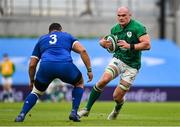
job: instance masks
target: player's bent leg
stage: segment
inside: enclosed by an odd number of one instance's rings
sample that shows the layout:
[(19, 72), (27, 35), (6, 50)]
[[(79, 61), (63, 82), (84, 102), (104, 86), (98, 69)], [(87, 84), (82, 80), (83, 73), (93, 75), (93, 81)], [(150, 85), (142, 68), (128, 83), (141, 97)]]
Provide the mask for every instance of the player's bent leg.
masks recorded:
[[(114, 120), (118, 117), (120, 110), (124, 103), (124, 100), (120, 101), (122, 102), (116, 102), (116, 105), (112, 111), (108, 116), (107, 119), (110, 120)], [(120, 109), (117, 109), (118, 108)]]
[(19, 115), (16, 117), (15, 122), (23, 122), (25, 118), (26, 115), (36, 103), (38, 98), (38, 95), (35, 93), (31, 92), (26, 98), (24, 102), (24, 104), (22, 109)]
[(83, 91), (84, 85), (83, 77), (81, 75), (81, 78), (78, 82), (74, 84), (74, 87), (72, 91), (72, 108), (71, 112), (69, 116), (69, 119), (75, 122), (80, 122), (80, 118), (77, 114), (77, 110), (78, 111), (81, 100), (83, 93), (84, 89)]
[(113, 61), (106, 67), (105, 71), (102, 76), (98, 83), (96, 83), (96, 85), (92, 88), (87, 104), (85, 108), (78, 112), (78, 115), (81, 116), (79, 117), (88, 116), (93, 105), (97, 99), (98, 99), (101, 94), (101, 91), (102, 93), (104, 87), (113, 79), (119, 74), (118, 68), (111, 63), (115, 63)]
[(83, 93), (83, 88), (79, 87), (74, 87), (74, 89), (72, 91), (72, 108), (71, 112), (69, 116), (69, 119), (74, 121), (75, 122), (80, 122), (80, 119), (78, 115), (77, 116), (77, 111), (78, 111), (81, 100)]
[(106, 72), (105, 72), (98, 83), (92, 88), (87, 104), (85, 108), (78, 112), (79, 117), (85, 117), (83, 116), (87, 117), (89, 114), (92, 107), (95, 102), (99, 97), (100, 96), (102, 91), (103, 91), (103, 89), (106, 85), (108, 82), (112, 80), (112, 78), (111, 74), (110, 74)]
[(96, 100), (98, 99), (102, 91), (102, 89), (97, 86), (99, 85), (96, 84), (91, 91), (87, 104), (85, 108), (78, 112), (78, 114), (80, 118), (84, 116), (88, 117), (86, 116), (88, 116), (91, 109)]
[(124, 83), (127, 85), (123, 85), (122, 82), (118, 85), (120, 86), (117, 86), (113, 94), (114, 102), (115, 100), (116, 104), (112, 112), (109, 114), (107, 119), (110, 120), (115, 120), (119, 114), (120, 111), (124, 103), (124, 96), (129, 89), (129, 87), (128, 83)]
[(8, 102), (8, 88), (7, 83), (4, 83), (3, 86), (3, 100), (4, 102)]
[[(32, 91), (26, 98), (24, 102), (24, 104), (21, 111), (17, 117), (15, 118), (15, 122), (23, 122), (25, 118), (27, 113), (31, 110), (36, 103), (39, 97), (44, 94), (44, 92), (47, 88), (49, 86), (41, 85), (41, 83), (37, 81), (38, 83), (39, 84), (35, 83), (35, 86), (34, 86)], [(37, 89), (41, 89), (43, 91), (41, 91)], [(40, 88), (39, 88), (40, 86), (44, 86)]]

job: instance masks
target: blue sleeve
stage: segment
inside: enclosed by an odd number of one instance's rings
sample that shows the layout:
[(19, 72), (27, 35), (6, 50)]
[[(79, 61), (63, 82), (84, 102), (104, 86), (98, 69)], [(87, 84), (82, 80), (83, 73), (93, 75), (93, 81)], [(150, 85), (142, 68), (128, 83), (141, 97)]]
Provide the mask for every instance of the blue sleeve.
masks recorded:
[(39, 60), (41, 58), (41, 54), (40, 50), (39, 43), (37, 43), (34, 48), (33, 53), (32, 51), (32, 56), (30, 57), (37, 57)]
[(71, 35), (70, 35), (72, 42), (73, 43), (78, 40), (79, 39), (77, 39)]

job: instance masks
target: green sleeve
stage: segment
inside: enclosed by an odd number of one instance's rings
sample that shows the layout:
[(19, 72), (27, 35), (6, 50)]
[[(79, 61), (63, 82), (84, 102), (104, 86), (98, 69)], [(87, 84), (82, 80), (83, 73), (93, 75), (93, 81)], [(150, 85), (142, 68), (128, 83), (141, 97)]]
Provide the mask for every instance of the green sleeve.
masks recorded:
[(146, 29), (144, 26), (141, 26), (137, 28), (137, 38), (141, 37), (143, 35), (147, 34)]

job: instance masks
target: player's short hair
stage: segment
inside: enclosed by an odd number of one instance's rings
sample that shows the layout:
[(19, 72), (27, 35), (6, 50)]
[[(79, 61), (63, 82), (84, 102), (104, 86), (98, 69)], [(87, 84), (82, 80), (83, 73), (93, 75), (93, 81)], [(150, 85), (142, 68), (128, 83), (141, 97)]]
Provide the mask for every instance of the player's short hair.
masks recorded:
[(61, 31), (62, 30), (62, 26), (58, 23), (52, 23), (49, 27), (49, 32), (54, 31), (52, 30), (56, 30)]

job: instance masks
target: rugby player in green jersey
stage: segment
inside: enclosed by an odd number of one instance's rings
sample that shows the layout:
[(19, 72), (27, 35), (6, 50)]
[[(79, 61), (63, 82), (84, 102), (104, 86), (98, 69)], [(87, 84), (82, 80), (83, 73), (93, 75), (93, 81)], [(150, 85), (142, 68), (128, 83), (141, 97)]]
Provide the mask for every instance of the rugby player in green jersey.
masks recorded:
[[(116, 119), (120, 111), (120, 110), (124, 103), (124, 97), (126, 93), (130, 88), (141, 66), (141, 51), (144, 50), (149, 50), (150, 48), (150, 38), (146, 31), (146, 28), (139, 22), (138, 21), (131, 18), (131, 14), (130, 10), (126, 7), (122, 6), (124, 7), (119, 7), (117, 11), (117, 16), (118, 24), (113, 25), (115, 26), (111, 28), (111, 34), (112, 34), (118, 38), (117, 47), (113, 54), (113, 57), (109, 64), (106, 68), (105, 71), (100, 79), (95, 85), (91, 91), (86, 107), (77, 114), (81, 117), (85, 116), (89, 116), (88, 115), (94, 103), (99, 97), (104, 88), (109, 82), (115, 78), (120, 75), (120, 81), (115, 89), (113, 94), (113, 98), (116, 103), (116, 104), (113, 110), (109, 115), (107, 119), (112, 120)], [(111, 42), (106, 40), (107, 39), (101, 39), (100, 41), (100, 45), (105, 49), (109, 48), (112, 44)]]

